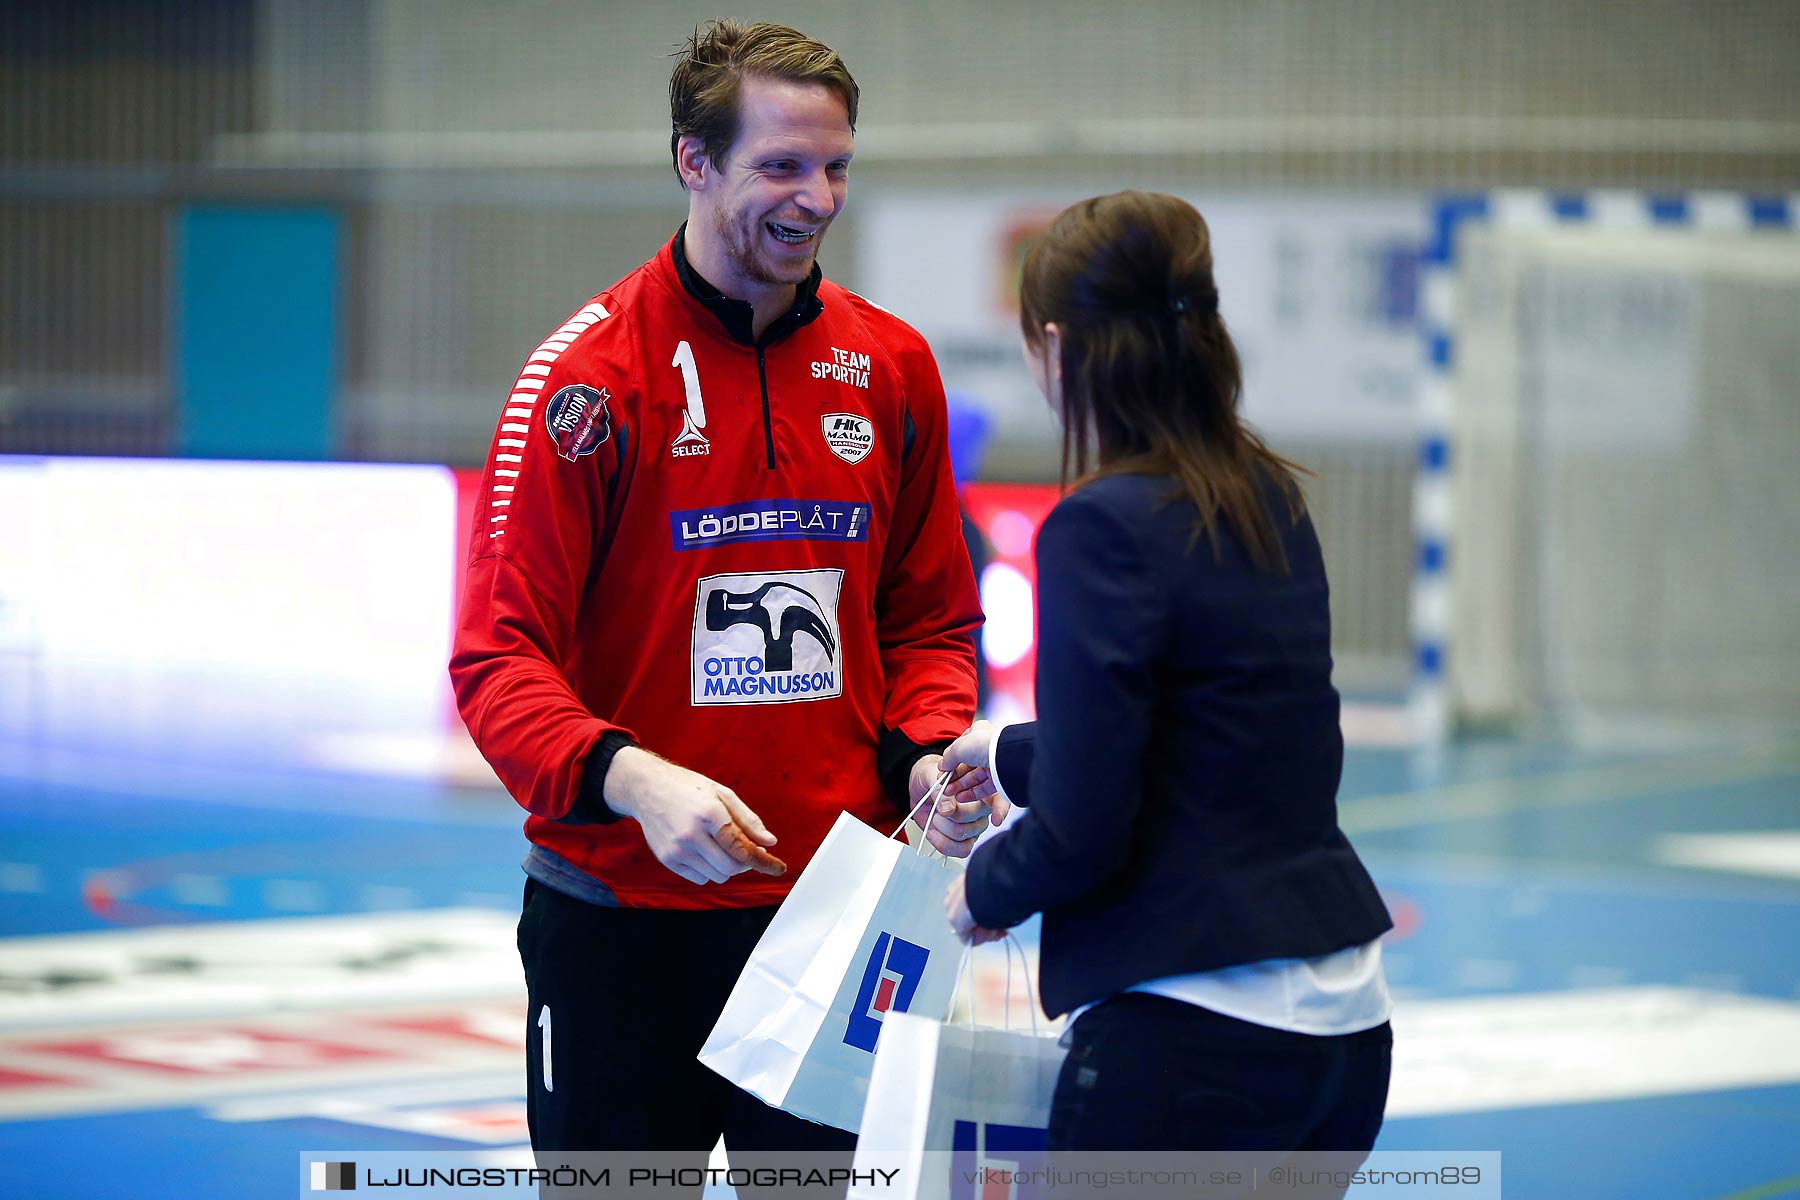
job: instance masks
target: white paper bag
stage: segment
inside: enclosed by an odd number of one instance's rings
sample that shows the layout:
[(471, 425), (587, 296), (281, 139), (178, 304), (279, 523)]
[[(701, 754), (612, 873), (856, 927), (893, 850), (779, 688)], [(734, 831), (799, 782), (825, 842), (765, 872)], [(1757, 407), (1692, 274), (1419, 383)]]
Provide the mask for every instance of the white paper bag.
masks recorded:
[(849, 814), (841, 814), (758, 943), (698, 1057), (701, 1062), (762, 1100), (803, 1118), (854, 1132), (859, 1128), (879, 1035), (901, 1012), (946, 1013), (965, 951), (947, 922), (942, 903), (956, 869), (879, 834)]
[[(980, 1172), (999, 1170), (1029, 1172), (1042, 1165), (1052, 1096), (1066, 1053), (1054, 1036), (945, 1024), (914, 1014), (890, 1017), (879, 1046), (853, 1165), (854, 1171), (897, 1170), (893, 1185), (866, 1191), (871, 1200), (946, 1200), (953, 1195), (984, 1195)], [(858, 1200), (865, 1190), (853, 1181), (847, 1200)]]

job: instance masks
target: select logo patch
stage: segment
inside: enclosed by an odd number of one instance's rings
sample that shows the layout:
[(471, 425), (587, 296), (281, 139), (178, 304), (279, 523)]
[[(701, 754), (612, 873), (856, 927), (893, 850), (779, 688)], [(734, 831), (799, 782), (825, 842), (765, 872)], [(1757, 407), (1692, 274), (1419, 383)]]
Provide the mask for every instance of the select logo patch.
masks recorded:
[(929, 957), (929, 949), (883, 931), (879, 935), (867, 959), (859, 990), (850, 1012), (844, 1043), (872, 1053), (875, 1049), (883, 1021), (888, 1012), (907, 1012), (919, 986)]
[(592, 453), (610, 437), (610, 420), (607, 404), (611, 397), (608, 390), (578, 384), (564, 387), (551, 398), (545, 409), (546, 428), (556, 446), (559, 455), (571, 462)]
[(691, 704), (698, 706), (785, 703), (838, 697), (843, 691), (842, 649), (838, 611), (844, 573), (840, 568), (802, 571), (728, 574), (704, 577), (698, 583), (692, 635), (690, 673)]
[(824, 437), (831, 450), (844, 461), (854, 464), (866, 457), (874, 444), (874, 425), (869, 419), (855, 413), (827, 413), (821, 418)]

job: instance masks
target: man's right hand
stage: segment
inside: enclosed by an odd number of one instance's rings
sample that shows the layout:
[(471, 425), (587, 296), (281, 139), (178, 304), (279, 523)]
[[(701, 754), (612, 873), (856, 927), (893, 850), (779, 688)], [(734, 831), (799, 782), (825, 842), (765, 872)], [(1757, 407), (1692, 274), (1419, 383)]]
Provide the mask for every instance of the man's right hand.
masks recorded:
[[(634, 745), (618, 750), (606, 772), (603, 791), (605, 801), (615, 812), (638, 822), (652, 852), (664, 866), (695, 885), (723, 881), (756, 865), (736, 858), (716, 839), (722, 829), (734, 824), (758, 846), (773, 846), (777, 840), (732, 790), (696, 772), (683, 768)], [(782, 873), (763, 865), (756, 868), (769, 874)]]

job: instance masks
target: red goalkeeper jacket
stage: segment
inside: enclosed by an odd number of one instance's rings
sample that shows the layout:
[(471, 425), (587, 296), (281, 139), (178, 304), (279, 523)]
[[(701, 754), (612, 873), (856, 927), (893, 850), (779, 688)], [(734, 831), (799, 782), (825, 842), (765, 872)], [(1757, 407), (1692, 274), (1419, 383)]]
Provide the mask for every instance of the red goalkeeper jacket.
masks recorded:
[[(576, 312), (532, 353), (506, 401), (488, 457), (450, 670), (461, 713), (481, 752), (528, 815), (529, 872), (563, 890), (604, 903), (688, 910), (778, 903), (842, 810), (889, 832), (905, 814), (877, 772), (959, 734), (973, 718), (975, 633), (982, 619), (949, 468), (944, 390), (924, 339), (891, 313), (814, 275), (758, 345), (750, 335), (750, 305), (724, 298), (687, 268), (680, 233), (651, 260)], [(608, 734), (613, 748), (626, 738), (731, 787), (777, 836), (788, 875), (741, 874), (722, 885), (690, 885), (653, 858), (636, 822), (616, 820), (583, 777), (588, 757)]]

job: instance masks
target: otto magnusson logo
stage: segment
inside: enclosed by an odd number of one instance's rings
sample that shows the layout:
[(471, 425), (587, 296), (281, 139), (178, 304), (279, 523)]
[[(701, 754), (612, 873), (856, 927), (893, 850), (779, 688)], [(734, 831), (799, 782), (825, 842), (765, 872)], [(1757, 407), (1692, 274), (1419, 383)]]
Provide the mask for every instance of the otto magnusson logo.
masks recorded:
[(921, 980), (929, 954), (928, 949), (885, 932), (880, 933), (867, 960), (857, 996), (853, 1003), (843, 1042), (872, 1053), (875, 1049), (884, 1017), (888, 1012), (907, 1012)]
[(356, 1190), (356, 1164), (352, 1162), (313, 1162), (311, 1166), (311, 1191), (324, 1191)]
[[(785, 673), (794, 671), (796, 635), (804, 634), (829, 656), (836, 654), (837, 641), (817, 597), (802, 588), (779, 581), (769, 581), (749, 592), (713, 591), (707, 597), (705, 621), (708, 631), (724, 632), (743, 624), (760, 631), (763, 642), (762, 662), (764, 671)], [(779, 619), (771, 615), (779, 611)]]
[(842, 653), (838, 611), (844, 572), (837, 568), (806, 571), (731, 574), (703, 577), (698, 584), (691, 646), (690, 703), (697, 705), (781, 703), (835, 697), (842, 693)]
[(1034, 1200), (1040, 1193), (1031, 1173), (1042, 1168), (1047, 1144), (1047, 1129), (1043, 1128), (956, 1119), (953, 1124), (952, 1200)]

